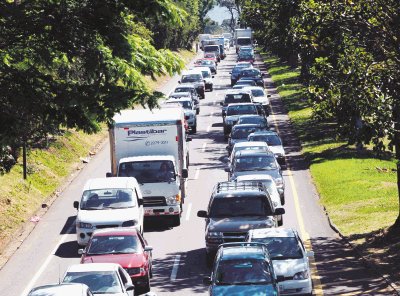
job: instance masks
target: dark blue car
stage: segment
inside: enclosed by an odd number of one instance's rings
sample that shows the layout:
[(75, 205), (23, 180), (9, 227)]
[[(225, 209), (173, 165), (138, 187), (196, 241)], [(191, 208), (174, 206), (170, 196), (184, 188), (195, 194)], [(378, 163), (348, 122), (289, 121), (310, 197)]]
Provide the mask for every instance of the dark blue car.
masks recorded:
[(247, 295), (258, 296), (274, 296), (279, 295), (278, 282), (284, 279), (280, 277), (276, 277), (273, 267), (266, 245), (259, 243), (242, 243), (227, 243), (220, 245), (217, 253), (212, 271), (211, 277), (204, 278), (204, 283), (209, 285), (209, 293), (213, 296), (243, 296)]

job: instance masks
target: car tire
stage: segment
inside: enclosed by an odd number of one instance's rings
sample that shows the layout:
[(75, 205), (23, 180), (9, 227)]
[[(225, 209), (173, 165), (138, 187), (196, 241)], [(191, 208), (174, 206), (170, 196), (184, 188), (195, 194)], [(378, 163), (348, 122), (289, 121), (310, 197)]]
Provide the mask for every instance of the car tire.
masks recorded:
[(180, 215), (174, 215), (172, 218), (173, 227), (175, 227), (180, 226), (181, 222), (181, 218)]
[(281, 205), (285, 205), (285, 197), (283, 193), (280, 197)]
[(283, 224), (283, 218), (281, 214), (280, 217), (281, 215), (281, 219), (277, 221), (278, 223), (277, 224), (278, 226), (282, 226)]
[(196, 125), (192, 128), (192, 132), (193, 134), (197, 133), (197, 122)]
[(196, 109), (196, 114), (197, 116), (200, 112), (200, 108)]
[(142, 286), (139, 287), (138, 290), (139, 293), (137, 295), (145, 294), (146, 293), (150, 292), (151, 288), (150, 283), (150, 277), (148, 276), (146, 280), (146, 283)]
[(213, 86), (210, 87), (210, 92), (214, 91), (213, 90)]

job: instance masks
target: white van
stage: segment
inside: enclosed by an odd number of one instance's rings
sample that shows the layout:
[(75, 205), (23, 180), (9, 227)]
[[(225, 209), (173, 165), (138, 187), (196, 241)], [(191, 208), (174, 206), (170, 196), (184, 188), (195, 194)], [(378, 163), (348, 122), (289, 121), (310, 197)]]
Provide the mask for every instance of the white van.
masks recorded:
[(138, 231), (143, 232), (143, 222), (144, 214), (142, 194), (138, 183), (134, 177), (110, 177), (108, 178), (101, 178), (89, 179), (84, 186), (82, 196), (80, 201), (74, 201), (73, 205), (78, 211), (76, 221), (76, 227), (77, 241), (80, 246), (85, 246), (95, 229), (119, 227), (135, 227)]

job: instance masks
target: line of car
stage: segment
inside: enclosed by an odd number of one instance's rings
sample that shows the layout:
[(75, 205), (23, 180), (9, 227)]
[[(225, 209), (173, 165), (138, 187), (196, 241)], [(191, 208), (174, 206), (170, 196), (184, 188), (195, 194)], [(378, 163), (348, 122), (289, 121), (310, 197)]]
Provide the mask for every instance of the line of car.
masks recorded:
[(228, 174), (228, 180), (216, 184), (213, 190), (206, 210), (198, 211), (197, 216), (205, 219), (205, 239), (207, 264), (212, 267), (211, 275), (204, 278), (204, 284), (209, 285), (209, 295), (312, 295), (312, 284), (309, 261), (313, 253), (307, 251), (297, 231), (290, 228), (281, 228), (285, 211), (285, 186), (281, 168), (286, 165), (285, 153), (282, 142), (278, 134), (269, 128), (268, 117), (271, 111), (269, 97), (264, 89), (264, 74), (253, 66), (255, 59), (253, 49), (247, 46), (239, 49), (237, 63), (230, 73), (232, 89), (225, 94), (221, 107), (224, 137), (227, 141), (228, 167), (224, 169)]

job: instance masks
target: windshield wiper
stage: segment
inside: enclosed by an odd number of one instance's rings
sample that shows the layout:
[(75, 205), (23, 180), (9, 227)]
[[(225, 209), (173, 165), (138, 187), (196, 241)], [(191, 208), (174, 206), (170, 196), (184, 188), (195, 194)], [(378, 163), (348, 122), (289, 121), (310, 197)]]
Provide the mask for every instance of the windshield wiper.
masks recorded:
[(265, 281), (261, 281), (257, 282), (248, 282), (234, 283), (237, 285), (262, 285), (271, 284), (271, 282)]

